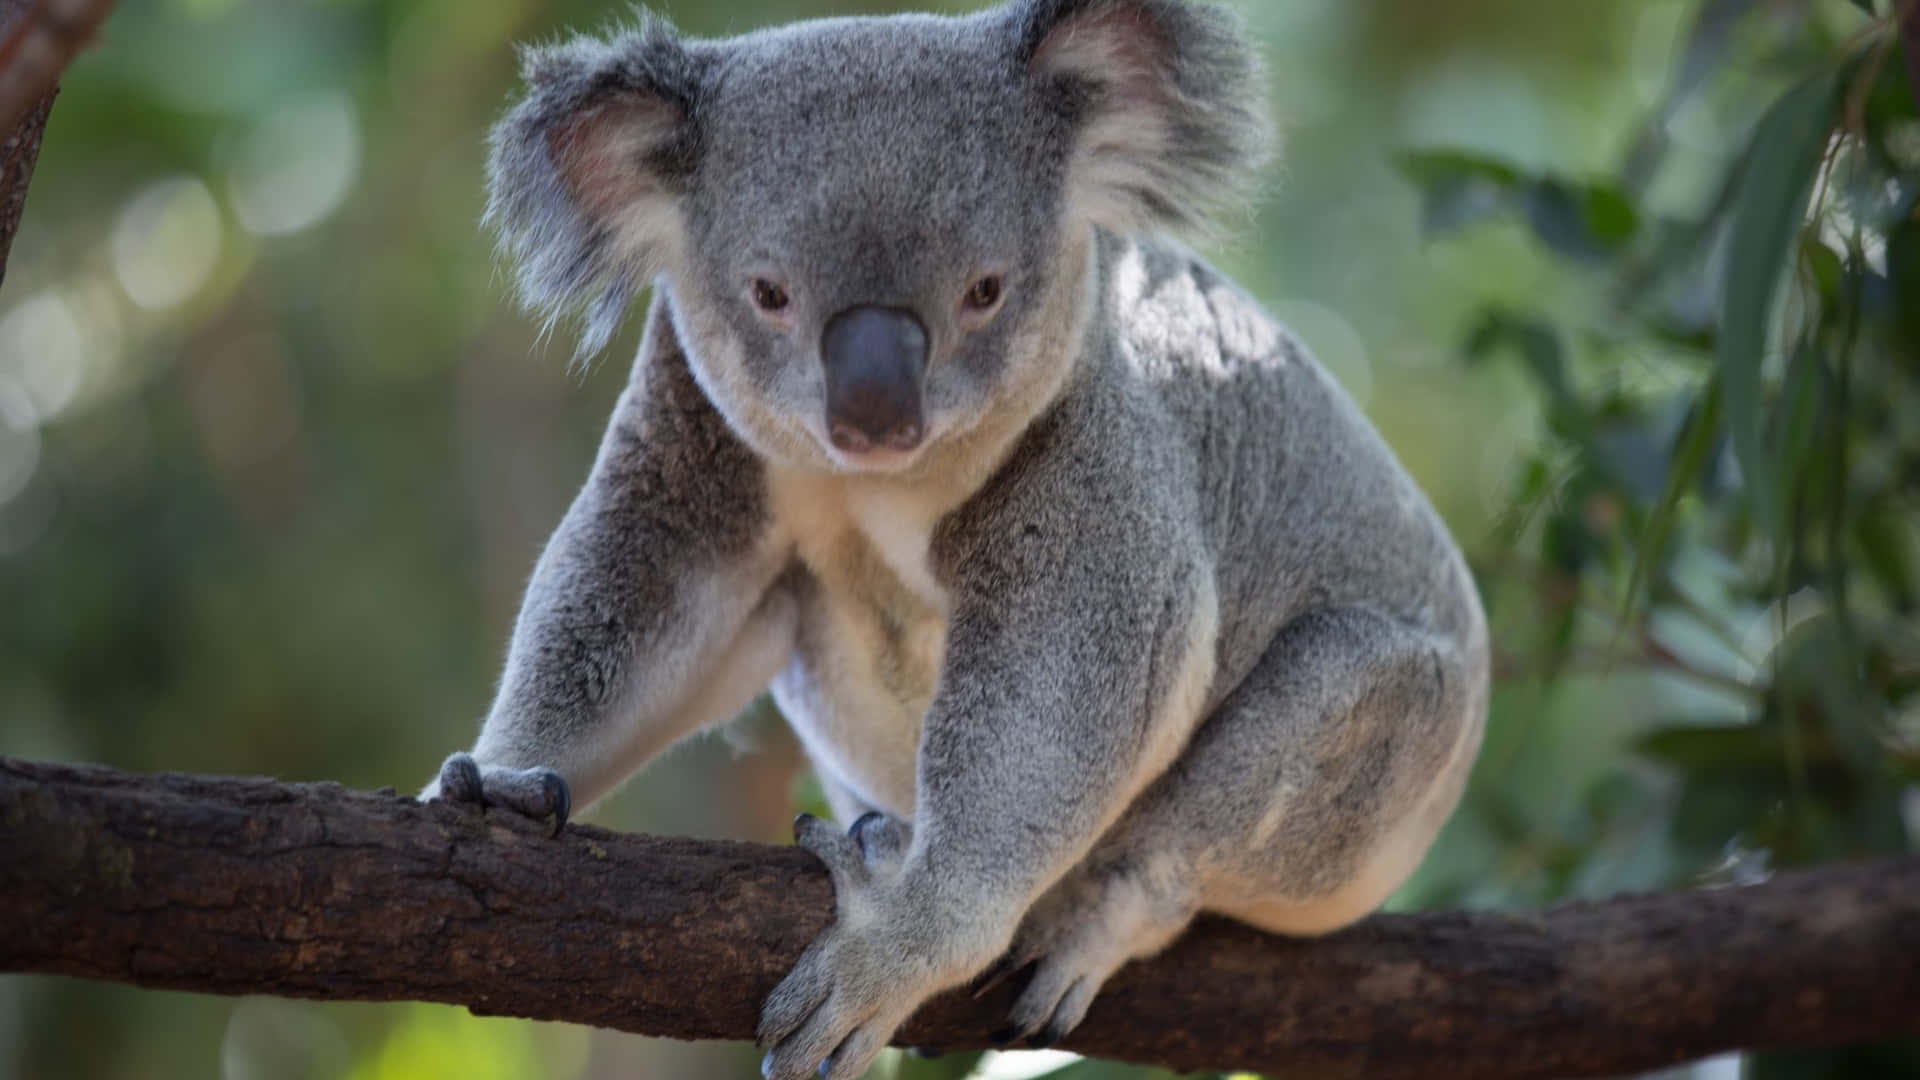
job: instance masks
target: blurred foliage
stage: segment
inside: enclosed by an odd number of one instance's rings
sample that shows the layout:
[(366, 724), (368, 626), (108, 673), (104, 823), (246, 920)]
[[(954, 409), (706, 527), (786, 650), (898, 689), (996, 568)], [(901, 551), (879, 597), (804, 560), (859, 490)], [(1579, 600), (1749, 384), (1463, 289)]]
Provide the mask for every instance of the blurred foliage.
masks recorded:
[[(1395, 907), (1515, 905), (1761, 877), (1782, 866), (1915, 849), (1920, 822), (1920, 131), (1886, 0), (1601, 0), (1572, 6), (1512, 0), (1242, 2), (1268, 57), (1290, 150), (1272, 199), (1220, 261), (1294, 326), (1377, 421), (1470, 550), (1494, 619), (1498, 682), (1487, 742), (1467, 800)], [(624, 16), (624, 4), (519, 0), (147, 0), (123, 3), (64, 83), (0, 304), (0, 754), (410, 787), (473, 733), (532, 557), (582, 477), (623, 374), (617, 362), (576, 380), (510, 304), (477, 224), (484, 133), (514, 84), (511, 43)], [(0, 979), (0, 1078), (756, 1076), (751, 1048), (668, 1044), (432, 1007), (216, 999), (17, 976)], [(730, 733), (676, 751), (596, 814), (613, 827), (775, 839), (808, 789), (791, 743), (762, 709)], [(1148, 1078), (1164, 1073), (1046, 1056), (887, 1057), (876, 1077)], [(672, 11), (686, 30), (716, 35), (792, 18), (919, 6), (843, 0), (728, 0)], [(1920, 1076), (1910, 1044), (1750, 1059), (1752, 1077)]]

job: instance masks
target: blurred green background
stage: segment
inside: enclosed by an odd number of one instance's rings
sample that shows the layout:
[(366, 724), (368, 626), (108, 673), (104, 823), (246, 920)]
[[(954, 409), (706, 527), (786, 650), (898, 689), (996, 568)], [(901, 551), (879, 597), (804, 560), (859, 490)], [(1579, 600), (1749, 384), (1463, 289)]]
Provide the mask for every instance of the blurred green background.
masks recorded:
[[(1760, 877), (1786, 865), (1920, 848), (1920, 391), (1920, 125), (1882, 3), (1697, 0), (1249, 0), (1238, 5), (1261, 40), (1287, 147), (1258, 213), (1212, 255), (1291, 323), (1376, 420), (1471, 553), (1496, 627), (1498, 689), (1488, 741), (1466, 803), (1395, 907), (1520, 904)], [(0, 300), (0, 755), (414, 789), (477, 730), (531, 560), (585, 474), (639, 325), (584, 374), (512, 304), (479, 227), (484, 134), (515, 84), (513, 43), (625, 17), (626, 5), (576, 0), (127, 0), (64, 80)], [(757, 1076), (750, 1047), (662, 1043), (571, 1027), (474, 1018), (455, 1008), (223, 999), (0, 975), (0, 1076), (42, 1078), (548, 1078)], [(592, 816), (611, 828), (780, 840), (806, 780), (778, 721), (758, 714), (660, 760)], [(1714, 1076), (1920, 1076), (1911, 1045), (1707, 1065)], [(685, 31), (720, 35), (805, 16), (897, 10), (882, 3), (717, 0), (666, 7)], [(983, 1064), (993, 1076), (1037, 1075), (1063, 1059), (1005, 1054)], [(887, 1059), (881, 1075), (961, 1075), (966, 1064)], [(1071, 1076), (1154, 1076), (1081, 1064)]]

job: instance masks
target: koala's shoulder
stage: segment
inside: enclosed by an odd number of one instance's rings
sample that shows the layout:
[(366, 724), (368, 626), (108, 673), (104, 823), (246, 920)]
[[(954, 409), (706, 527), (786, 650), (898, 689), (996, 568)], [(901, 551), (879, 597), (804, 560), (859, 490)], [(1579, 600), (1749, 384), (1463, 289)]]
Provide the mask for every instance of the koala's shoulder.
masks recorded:
[(1115, 343), (1136, 374), (1155, 382), (1195, 376), (1222, 378), (1284, 368), (1302, 362), (1303, 351), (1297, 340), (1251, 296), (1194, 253), (1170, 241), (1138, 240), (1121, 243), (1111, 252), (1109, 282), (1113, 309), (1120, 317)]
[(646, 504), (668, 512), (689, 541), (719, 551), (744, 550), (762, 533), (771, 513), (764, 463), (734, 432), (696, 380), (666, 303), (656, 298), (649, 313), (645, 335), (628, 387), (618, 406), (597, 468), (604, 478), (641, 496)]

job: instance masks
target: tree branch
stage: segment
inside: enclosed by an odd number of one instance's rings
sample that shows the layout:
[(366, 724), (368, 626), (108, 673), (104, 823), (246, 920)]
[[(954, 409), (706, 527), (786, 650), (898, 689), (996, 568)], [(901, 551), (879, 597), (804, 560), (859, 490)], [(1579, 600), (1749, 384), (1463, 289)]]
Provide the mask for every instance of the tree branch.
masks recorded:
[[(575, 826), (551, 840), (531, 821), (324, 785), (118, 771), (0, 760), (0, 970), (54, 973), (199, 992), (462, 1003), (477, 1012), (563, 1020), (678, 1038), (751, 1038), (760, 1001), (831, 915), (831, 885), (817, 861), (799, 850), (626, 836)], [(1379, 917), (1320, 941), (1288, 941), (1209, 919), (1156, 959), (1119, 972), (1068, 1045), (1093, 1055), (1185, 1068), (1239, 1068), (1338, 1078), (1612, 1076), (1741, 1048), (1835, 1044), (1920, 1032), (1920, 858), (1785, 874), (1763, 885), (1563, 906), (1541, 913), (1445, 913)], [(978, 1002), (959, 992), (930, 1003), (902, 1034), (914, 1046), (973, 1048), (1002, 1024), (1012, 989), (1004, 986)]]
[(55, 94), (50, 90), (40, 102), (25, 115), (13, 129), (0, 135), (0, 283), (4, 283), (8, 258), (21, 221), (28, 189)]
[[(0, 283), (4, 282), (6, 267), (13, 240), (19, 227), (28, 188), (56, 90), (49, 83), (41, 92), (37, 100), (29, 99), (27, 108), (16, 117), (3, 95), (14, 91), (0, 91)], [(24, 40), (33, 20), (34, 6), (27, 0), (0, 0), (0, 87), (10, 83), (18, 76), (7, 58), (10, 43)]]
[(114, 0), (12, 0), (0, 7), (0, 130), (11, 130), (52, 91), (61, 74), (74, 55), (89, 42), (112, 7)]

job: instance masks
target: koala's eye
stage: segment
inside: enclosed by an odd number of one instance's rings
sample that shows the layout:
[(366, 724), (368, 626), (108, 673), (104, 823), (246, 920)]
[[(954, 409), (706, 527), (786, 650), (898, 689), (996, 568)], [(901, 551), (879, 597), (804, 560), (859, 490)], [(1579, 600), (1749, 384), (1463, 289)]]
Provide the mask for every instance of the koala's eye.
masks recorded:
[(1003, 284), (1001, 277), (994, 275), (977, 280), (969, 289), (965, 298), (966, 308), (975, 311), (984, 311), (993, 307), (1001, 299)]
[(790, 299), (786, 290), (776, 283), (763, 279), (755, 279), (752, 284), (752, 298), (757, 307), (764, 312), (777, 313), (785, 310), (790, 305)]

